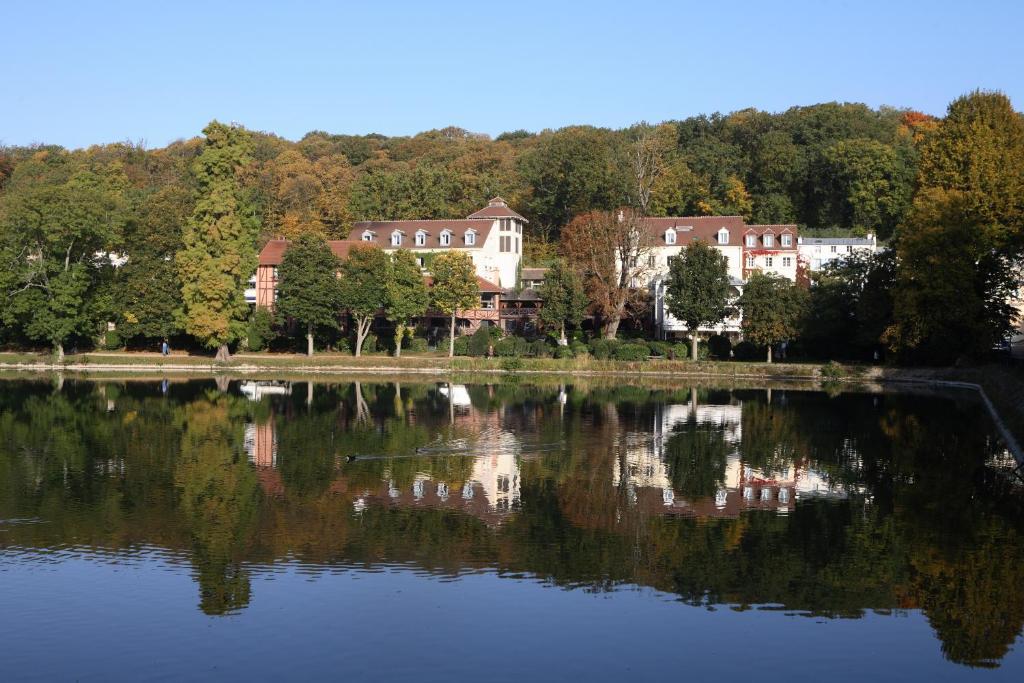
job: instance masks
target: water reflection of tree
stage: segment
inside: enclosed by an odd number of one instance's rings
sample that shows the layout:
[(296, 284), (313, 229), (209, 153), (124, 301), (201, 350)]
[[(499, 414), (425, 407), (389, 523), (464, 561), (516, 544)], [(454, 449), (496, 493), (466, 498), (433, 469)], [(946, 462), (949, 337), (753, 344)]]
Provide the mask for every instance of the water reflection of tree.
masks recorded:
[(231, 419), (232, 408), (237, 399), (223, 395), (215, 395), (206, 400), (199, 400), (183, 406), (184, 430), (176, 479), (181, 498), (181, 508), (189, 527), (193, 548), (193, 562), (197, 569), (201, 597), (199, 606), (206, 614), (224, 614), (244, 608), (250, 600), (250, 583), (243, 562), (257, 524), (259, 497), (257, 479), (243, 451), (244, 422)]
[(713, 496), (724, 481), (727, 457), (730, 449), (726, 439), (725, 429), (721, 425), (696, 421), (696, 412), (691, 412), (689, 419), (685, 422), (675, 425), (664, 446), (664, 459), (669, 471), (673, 487), (680, 494), (693, 499)]

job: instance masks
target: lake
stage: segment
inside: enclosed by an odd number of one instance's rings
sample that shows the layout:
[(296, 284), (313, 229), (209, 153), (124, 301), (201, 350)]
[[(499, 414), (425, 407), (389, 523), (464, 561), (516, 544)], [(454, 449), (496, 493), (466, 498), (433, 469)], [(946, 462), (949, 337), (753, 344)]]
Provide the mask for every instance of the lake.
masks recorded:
[(1024, 680), (1024, 493), (1012, 459), (977, 395), (966, 391), (814, 391), (798, 387), (652, 389), (609, 380), (501, 381), (485, 384), (239, 380), (88, 381), (44, 378), (0, 382), (0, 675), (1, 680), (247, 679), (452, 680), (476, 676), (488, 681), (590, 680), (962, 680)]

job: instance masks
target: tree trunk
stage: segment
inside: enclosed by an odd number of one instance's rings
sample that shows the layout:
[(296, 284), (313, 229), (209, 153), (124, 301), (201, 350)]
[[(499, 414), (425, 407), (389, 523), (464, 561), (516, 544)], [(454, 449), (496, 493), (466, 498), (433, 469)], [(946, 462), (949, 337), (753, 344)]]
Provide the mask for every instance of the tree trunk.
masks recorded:
[(695, 332), (691, 334), (691, 360), (695, 361), (698, 360), (698, 352), (699, 342), (697, 334)]
[(217, 354), (216, 352), (215, 360), (219, 362), (227, 362), (231, 360), (231, 355), (227, 344), (222, 344), (218, 349)]
[(562, 346), (567, 346), (568, 344), (566, 337), (565, 330), (565, 324), (563, 321), (560, 326), (560, 335), (559, 344)]
[(55, 353), (57, 362), (63, 362), (65, 357), (64, 348), (62, 343), (59, 342), (55, 344)]
[(772, 345), (768, 343), (767, 348), (767, 363), (772, 363)]
[(314, 354), (314, 349), (313, 332), (312, 325), (309, 325), (307, 329), (307, 356), (311, 358)]
[(621, 317), (608, 320), (605, 324), (603, 335), (605, 339), (613, 339), (617, 336), (617, 331), (621, 321)]
[(360, 358), (362, 347), (369, 330), (369, 324), (364, 325), (364, 321), (361, 319), (356, 319), (356, 341), (355, 356)]
[(406, 327), (400, 323), (396, 323), (394, 327), (394, 357), (399, 358), (401, 357), (401, 341), (406, 335)]
[(451, 316), (450, 327), (449, 350), (449, 358), (454, 357), (454, 342), (455, 334), (456, 316), (454, 311)]

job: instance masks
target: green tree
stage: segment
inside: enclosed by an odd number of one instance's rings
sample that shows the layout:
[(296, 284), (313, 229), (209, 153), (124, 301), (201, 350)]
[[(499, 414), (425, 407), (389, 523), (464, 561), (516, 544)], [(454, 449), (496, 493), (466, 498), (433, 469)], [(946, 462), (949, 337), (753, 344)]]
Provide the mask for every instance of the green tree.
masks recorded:
[(126, 204), (122, 195), (127, 181), (120, 166), (88, 168), (62, 156), (53, 159), (20, 165), (15, 170), (0, 206), (0, 252), (2, 259), (0, 278), (4, 296), (3, 313), (7, 324), (19, 324), (29, 338), (49, 343), (59, 358), (63, 358), (65, 342), (74, 335), (93, 334), (106, 311), (101, 310), (99, 295), (103, 281), (111, 276), (112, 268), (109, 252), (119, 242), (125, 217)]
[(743, 315), (742, 326), (744, 338), (755, 344), (767, 346), (767, 362), (772, 363), (772, 345), (792, 339), (798, 334), (800, 322), (804, 314), (806, 291), (785, 278), (771, 274), (756, 273), (749, 279), (739, 300)]
[(281, 323), (291, 319), (306, 327), (307, 355), (311, 357), (314, 352), (313, 332), (317, 326), (338, 329), (341, 306), (341, 286), (337, 275), (340, 268), (339, 261), (325, 240), (314, 233), (304, 233), (288, 246), (279, 268), (278, 296), (275, 306)]
[(974, 200), (961, 192), (930, 189), (921, 192), (915, 200), (912, 215), (897, 247), (899, 263), (895, 285), (893, 323), (884, 335), (891, 348), (909, 359), (938, 364), (951, 363), (964, 354), (977, 354), (988, 349), (1010, 329), (1013, 311), (1010, 301), (1017, 294), (1021, 270), (995, 247), (993, 234), (974, 210)]
[(180, 330), (182, 310), (182, 289), (173, 257), (181, 249), (183, 228), (191, 211), (191, 202), (188, 191), (184, 187), (168, 185), (143, 198), (126, 226), (124, 245), (129, 260), (116, 273), (115, 286), (120, 295), (115, 298), (115, 315), (122, 338), (144, 337), (150, 339), (165, 339)]
[(251, 161), (252, 141), (248, 132), (241, 128), (213, 121), (203, 131), (206, 137), (203, 150), (191, 167), (199, 190), (195, 207), (183, 233), (183, 248), (178, 252), (176, 260), (181, 281), (185, 320), (184, 329), (209, 348), (218, 348), (217, 360), (227, 360), (230, 356), (228, 345), (243, 336), (249, 307), (244, 298), (244, 288), (257, 266), (255, 242), (259, 229), (259, 223), (245, 216), (240, 200), (239, 172)]
[(724, 320), (729, 312), (729, 289), (728, 262), (726, 256), (717, 249), (698, 240), (682, 250), (670, 265), (666, 291), (667, 307), (670, 313), (687, 326), (691, 337), (691, 358), (696, 360), (698, 356), (698, 329), (703, 326), (713, 326)]
[(581, 324), (589, 303), (579, 275), (560, 258), (547, 270), (544, 281), (539, 291), (543, 304), (537, 315), (543, 324), (556, 327), (559, 331), (559, 340), (562, 345), (566, 345), (566, 324), (577, 327)]
[(423, 315), (426, 311), (430, 301), (430, 295), (415, 255), (407, 250), (398, 250), (392, 254), (385, 287), (385, 303), (384, 308), (386, 318), (395, 325), (394, 340), (396, 357), (400, 357), (402, 341), (407, 326), (413, 318)]
[(449, 357), (453, 357), (456, 325), (456, 315), (459, 310), (473, 308), (479, 304), (479, 287), (476, 277), (476, 272), (471, 258), (467, 253), (451, 251), (443, 253), (434, 259), (432, 266), (433, 284), (431, 290), (431, 300), (434, 308), (450, 317), (449, 346)]
[(962, 193), (958, 203), (969, 219), (993, 234), (993, 241), (998, 246), (1005, 244), (1017, 254), (1024, 249), (1024, 117), (1014, 110), (1009, 99), (1003, 93), (976, 91), (953, 101), (936, 131), (928, 137), (921, 154), (919, 183), (922, 189), (935, 188)]
[(358, 245), (351, 249), (347, 258), (342, 262), (341, 273), (341, 303), (343, 308), (347, 309), (355, 324), (355, 356), (360, 357), (363, 343), (369, 333), (374, 317), (386, 304), (386, 289), (381, 281), (388, 268), (389, 260), (387, 254), (378, 248), (370, 246)]

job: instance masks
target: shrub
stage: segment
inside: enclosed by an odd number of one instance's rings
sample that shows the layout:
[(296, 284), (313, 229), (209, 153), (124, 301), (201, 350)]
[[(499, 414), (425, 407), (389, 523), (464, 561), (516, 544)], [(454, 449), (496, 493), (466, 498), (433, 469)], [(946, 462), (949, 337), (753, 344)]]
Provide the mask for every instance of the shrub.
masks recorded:
[(575, 357), (575, 354), (573, 350), (570, 346), (562, 346), (560, 345), (555, 348), (554, 355), (555, 359), (571, 359)]
[(590, 342), (589, 346), (590, 352), (597, 360), (606, 360), (612, 357), (616, 348), (621, 344), (617, 340), (601, 338), (596, 338)]
[(116, 330), (108, 330), (103, 337), (103, 349), (112, 351), (122, 348), (122, 343), (120, 335)]
[(656, 340), (646, 342), (652, 356), (656, 356), (667, 357), (672, 346), (669, 342)]
[(640, 361), (648, 359), (650, 351), (646, 344), (638, 343), (629, 343), (619, 345), (614, 352), (614, 356), (615, 360), (624, 361)]
[(495, 356), (508, 357), (520, 357), (526, 355), (529, 351), (529, 343), (521, 337), (515, 336), (511, 336), (500, 339), (494, 343)]
[(523, 365), (522, 359), (515, 357), (502, 358), (501, 365), (502, 369), (507, 372), (514, 372), (521, 369)]
[(723, 335), (714, 335), (708, 339), (708, 347), (710, 355), (715, 358), (721, 360), (729, 360), (732, 348), (732, 344), (729, 338)]
[(683, 360), (689, 358), (690, 348), (688, 344), (680, 342), (672, 345), (669, 352), (670, 356), (668, 357), (678, 360)]
[(491, 335), (489, 326), (481, 326), (469, 337), (468, 346), (468, 355), (479, 357), (486, 356), (491, 343)]
[(364, 354), (368, 354), (377, 353), (382, 347), (380, 341), (375, 333), (369, 332), (363, 342), (361, 352)]
[(745, 361), (759, 360), (763, 360), (765, 356), (760, 348), (748, 341), (742, 341), (733, 348), (734, 359)]
[(547, 358), (552, 356), (553, 350), (551, 346), (543, 339), (538, 339), (529, 343), (530, 354), (539, 358)]
[(258, 307), (254, 311), (248, 322), (247, 329), (247, 345), (249, 350), (254, 351), (261, 351), (265, 350), (276, 336), (273, 327), (273, 319), (271, 313), (264, 308)]
[(827, 380), (835, 380), (845, 376), (845, 369), (838, 363), (831, 361), (830, 362), (822, 366), (820, 372), (821, 376)]
[(406, 347), (410, 352), (419, 353), (427, 352), (429, 350), (429, 346), (427, 340), (421, 337), (413, 337), (407, 343)]
[(454, 354), (460, 356), (466, 356), (470, 355), (470, 345), (471, 337), (467, 336), (461, 336), (455, 338), (454, 345)]
[(569, 347), (573, 353), (573, 357), (579, 357), (588, 354), (589, 352), (587, 345), (583, 342), (578, 340), (575, 340), (570, 343)]

